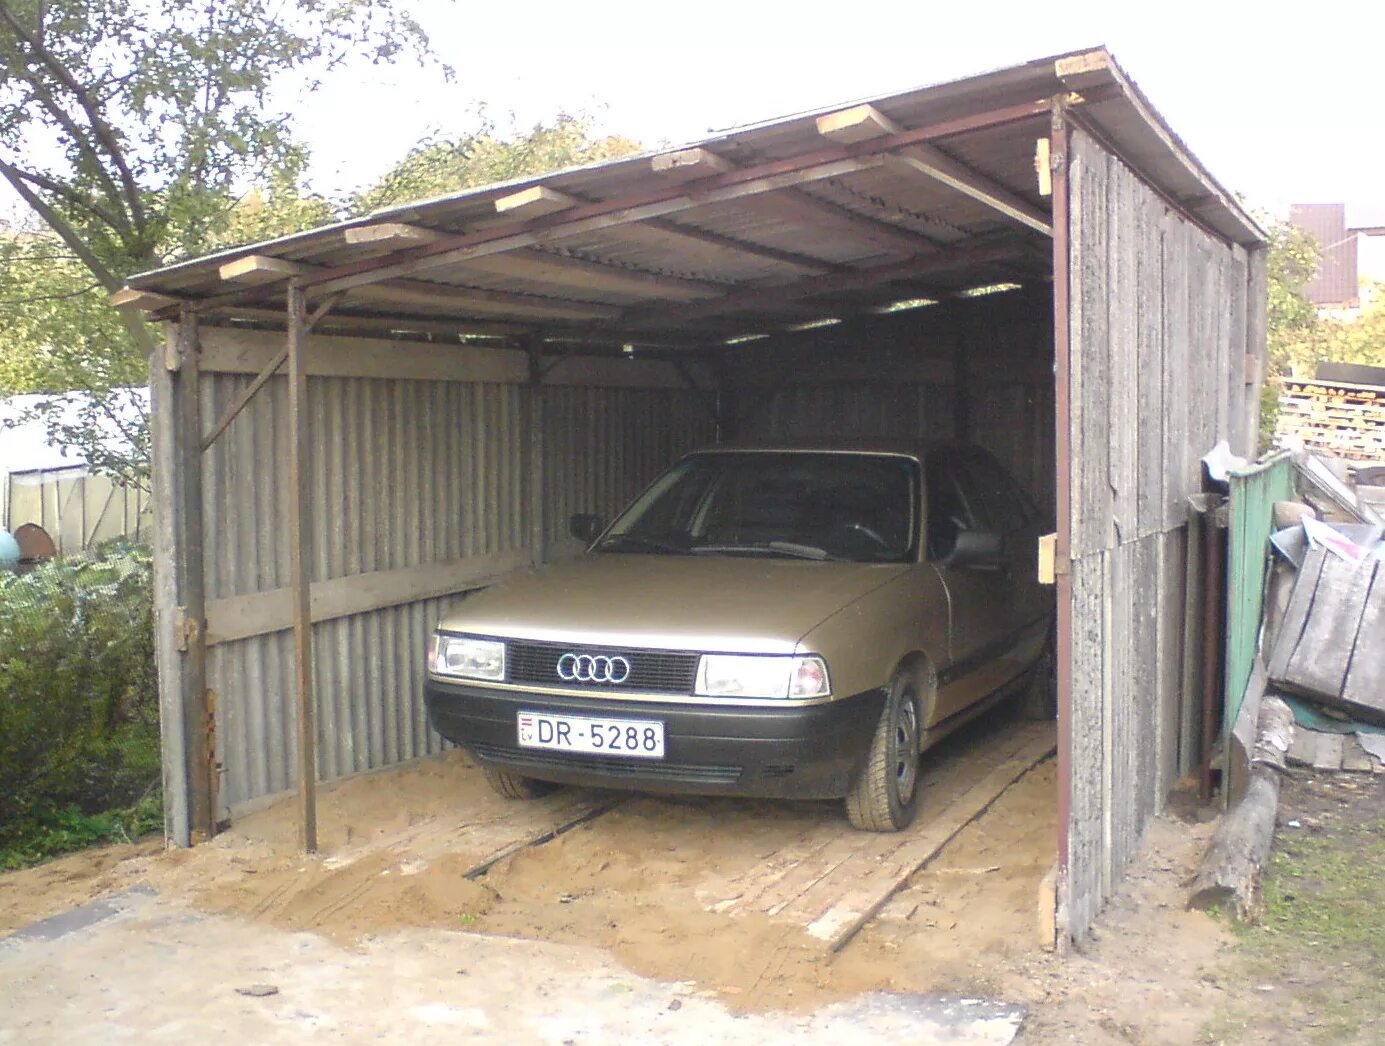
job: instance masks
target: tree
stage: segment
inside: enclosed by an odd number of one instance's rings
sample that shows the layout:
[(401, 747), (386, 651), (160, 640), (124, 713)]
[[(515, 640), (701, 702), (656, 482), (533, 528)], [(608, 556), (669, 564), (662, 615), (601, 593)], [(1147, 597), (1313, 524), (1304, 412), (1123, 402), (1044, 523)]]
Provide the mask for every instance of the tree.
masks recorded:
[[(269, 185), (271, 199), (296, 186), (304, 155), (293, 143), (287, 115), (270, 110), (270, 87), (299, 76), (313, 89), (322, 73), (354, 55), (378, 63), (429, 58), (428, 41), (415, 21), (388, 0), (0, 0), (0, 176), (50, 232), (65, 253), (54, 273), (34, 272), (37, 257), (24, 249), (10, 255), (10, 282), (36, 290), (22, 301), (69, 302), (44, 321), (56, 335), (90, 316), (91, 301), (120, 287), (128, 275), (203, 250), (235, 233), (240, 195), (251, 185)], [(124, 362), (145, 360), (155, 344), (141, 317), (120, 315), (125, 340), (107, 354)], [(79, 293), (69, 280), (84, 271), (92, 289)], [(59, 296), (43, 296), (50, 280), (63, 284)], [(248, 234), (261, 232), (265, 223), (245, 222)]]
[(524, 133), (513, 126), (501, 127), (482, 106), (476, 111), (477, 130), (459, 135), (434, 137), (419, 143), (373, 187), (356, 195), (351, 204), (352, 212), (362, 214), (412, 201), (451, 193), (465, 188), (523, 177), (578, 165), (603, 161), (638, 152), (641, 147), (635, 141), (616, 135), (599, 137), (594, 134), (592, 116), (559, 112), (550, 122), (540, 121)]
[[(64, 245), (49, 233), (0, 237), (0, 394), (48, 393), (30, 409), (47, 421), (51, 442), (77, 448), (91, 467), (126, 482), (142, 482), (148, 442), (142, 397), (133, 390), (147, 381), (147, 362), (141, 358), (120, 316), (107, 304), (105, 291)], [(86, 393), (75, 400), (62, 394), (79, 389)]]
[(1295, 363), (1315, 339), (1320, 322), (1315, 306), (1306, 295), (1306, 288), (1316, 272), (1319, 255), (1318, 245), (1310, 235), (1283, 221), (1266, 222), (1268, 234), (1267, 277), (1267, 372), (1262, 386), (1260, 408), (1260, 431), (1262, 445), (1267, 446), (1273, 441), (1279, 410), (1279, 401), (1283, 379), (1289, 376)]

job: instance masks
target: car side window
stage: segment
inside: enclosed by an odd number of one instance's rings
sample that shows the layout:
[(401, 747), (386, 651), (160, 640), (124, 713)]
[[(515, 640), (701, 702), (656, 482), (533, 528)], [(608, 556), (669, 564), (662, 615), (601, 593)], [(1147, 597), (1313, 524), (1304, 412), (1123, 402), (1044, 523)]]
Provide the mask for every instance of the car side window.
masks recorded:
[(927, 552), (929, 560), (945, 560), (952, 554), (959, 532), (975, 526), (975, 520), (958, 481), (956, 463), (937, 456), (928, 462), (927, 491)]
[(981, 526), (1002, 534), (1021, 529), (1034, 520), (1034, 510), (1013, 479), (1000, 464), (987, 454), (975, 452), (965, 458), (963, 486), (971, 504), (975, 507)]

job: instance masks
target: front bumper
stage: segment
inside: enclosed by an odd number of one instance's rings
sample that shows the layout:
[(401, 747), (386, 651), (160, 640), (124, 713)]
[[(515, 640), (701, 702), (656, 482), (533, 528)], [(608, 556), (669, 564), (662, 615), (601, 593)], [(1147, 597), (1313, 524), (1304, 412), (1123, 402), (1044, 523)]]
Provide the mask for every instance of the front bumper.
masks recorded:
[[(844, 797), (862, 765), (883, 708), (884, 690), (874, 690), (816, 705), (785, 708), (681, 704), (562, 696), (495, 689), (430, 679), (425, 686), (425, 700), (431, 723), (442, 736), (464, 747), (482, 762), (542, 780), (595, 787), (625, 787), (649, 792), (813, 799)], [(665, 758), (657, 761), (517, 747), (517, 713), (522, 710), (557, 714), (654, 719), (665, 723)]]

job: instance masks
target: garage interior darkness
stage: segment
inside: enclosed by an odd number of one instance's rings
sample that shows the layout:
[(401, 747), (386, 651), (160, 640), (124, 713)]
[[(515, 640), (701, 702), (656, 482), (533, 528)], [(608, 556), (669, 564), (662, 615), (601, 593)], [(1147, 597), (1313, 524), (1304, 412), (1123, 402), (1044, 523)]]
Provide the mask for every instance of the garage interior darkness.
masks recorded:
[(421, 701), (425, 640), (448, 603), (510, 571), (577, 553), (565, 529), (573, 511), (611, 515), (680, 453), (718, 440), (833, 436), (959, 438), (991, 448), (1048, 511), (1057, 535), (1060, 688), (1058, 914), (1062, 933), (1084, 934), (1175, 779), (1202, 758), (1191, 728), (1202, 706), (1190, 636), (1201, 629), (1189, 580), (1186, 495), (1199, 488), (1199, 458), (1219, 437), (1249, 451), (1263, 348), (1263, 233), (1183, 148), (1105, 50), (1050, 58), (975, 78), (724, 133), (695, 145), (468, 191), (139, 275), (114, 300), (168, 324), (167, 348), (152, 361), (158, 633), (169, 841), (187, 846), (266, 798), (296, 790), (310, 842), (314, 783), (438, 752)]

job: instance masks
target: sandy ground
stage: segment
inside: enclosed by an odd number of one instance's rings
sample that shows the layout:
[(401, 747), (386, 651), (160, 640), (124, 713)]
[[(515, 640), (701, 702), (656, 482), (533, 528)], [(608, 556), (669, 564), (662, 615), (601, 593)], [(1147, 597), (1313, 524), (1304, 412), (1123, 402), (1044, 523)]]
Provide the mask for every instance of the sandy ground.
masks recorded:
[[(501, 940), (511, 966), (532, 947), (536, 973), (562, 979), (571, 967), (608, 970), (609, 985), (627, 982), (668, 1002), (667, 986), (745, 1020), (772, 1013), (786, 1027), (810, 1028), (831, 1005), (854, 1005), (867, 992), (983, 997), (1028, 1008), (1025, 1042), (1193, 1042), (1222, 990), (1203, 975), (1228, 938), (1211, 916), (1182, 911), (1183, 891), (1211, 830), (1193, 815), (1168, 814), (1151, 828), (1145, 849), (1084, 952), (1061, 959), (1038, 949), (1035, 910), (1038, 886), (1055, 853), (1055, 768), (1051, 759), (1028, 773), (908, 882), (881, 915), (841, 952), (831, 956), (798, 926), (766, 915), (727, 916), (707, 909), (717, 883), (746, 870), (795, 837), (841, 821), (835, 804), (626, 797), (615, 808), (538, 846), (520, 849), (473, 880), (461, 874), (504, 843), (513, 807), (488, 793), (479, 772), (457, 751), (440, 758), (344, 782), (321, 797), (322, 856), (305, 858), (295, 853), (291, 803), (242, 819), (232, 831), (192, 851), (164, 851), (156, 842), (89, 852), (0, 877), (0, 935), (93, 899), (135, 887), (153, 889), (170, 928), (198, 924), (200, 939), (226, 938), (225, 981), (288, 977), (298, 948), (340, 972), (333, 991), (361, 993), (360, 979), (386, 959), (392, 971), (408, 955), (434, 954), (428, 977)], [(934, 784), (967, 777), (968, 762), (987, 740), (980, 727), (937, 754), (929, 769)], [(621, 798), (564, 791), (542, 801), (538, 812), (556, 825)], [(487, 958), (463, 962), (482, 997), (509, 988)], [(148, 984), (180, 946), (148, 954)], [(37, 999), (30, 993), (0, 1012), (27, 1012)], [(248, 1014), (266, 1005), (251, 999), (237, 1004)], [(390, 973), (379, 990), (400, 993)], [(495, 1013), (480, 1026), (496, 1031)]]

